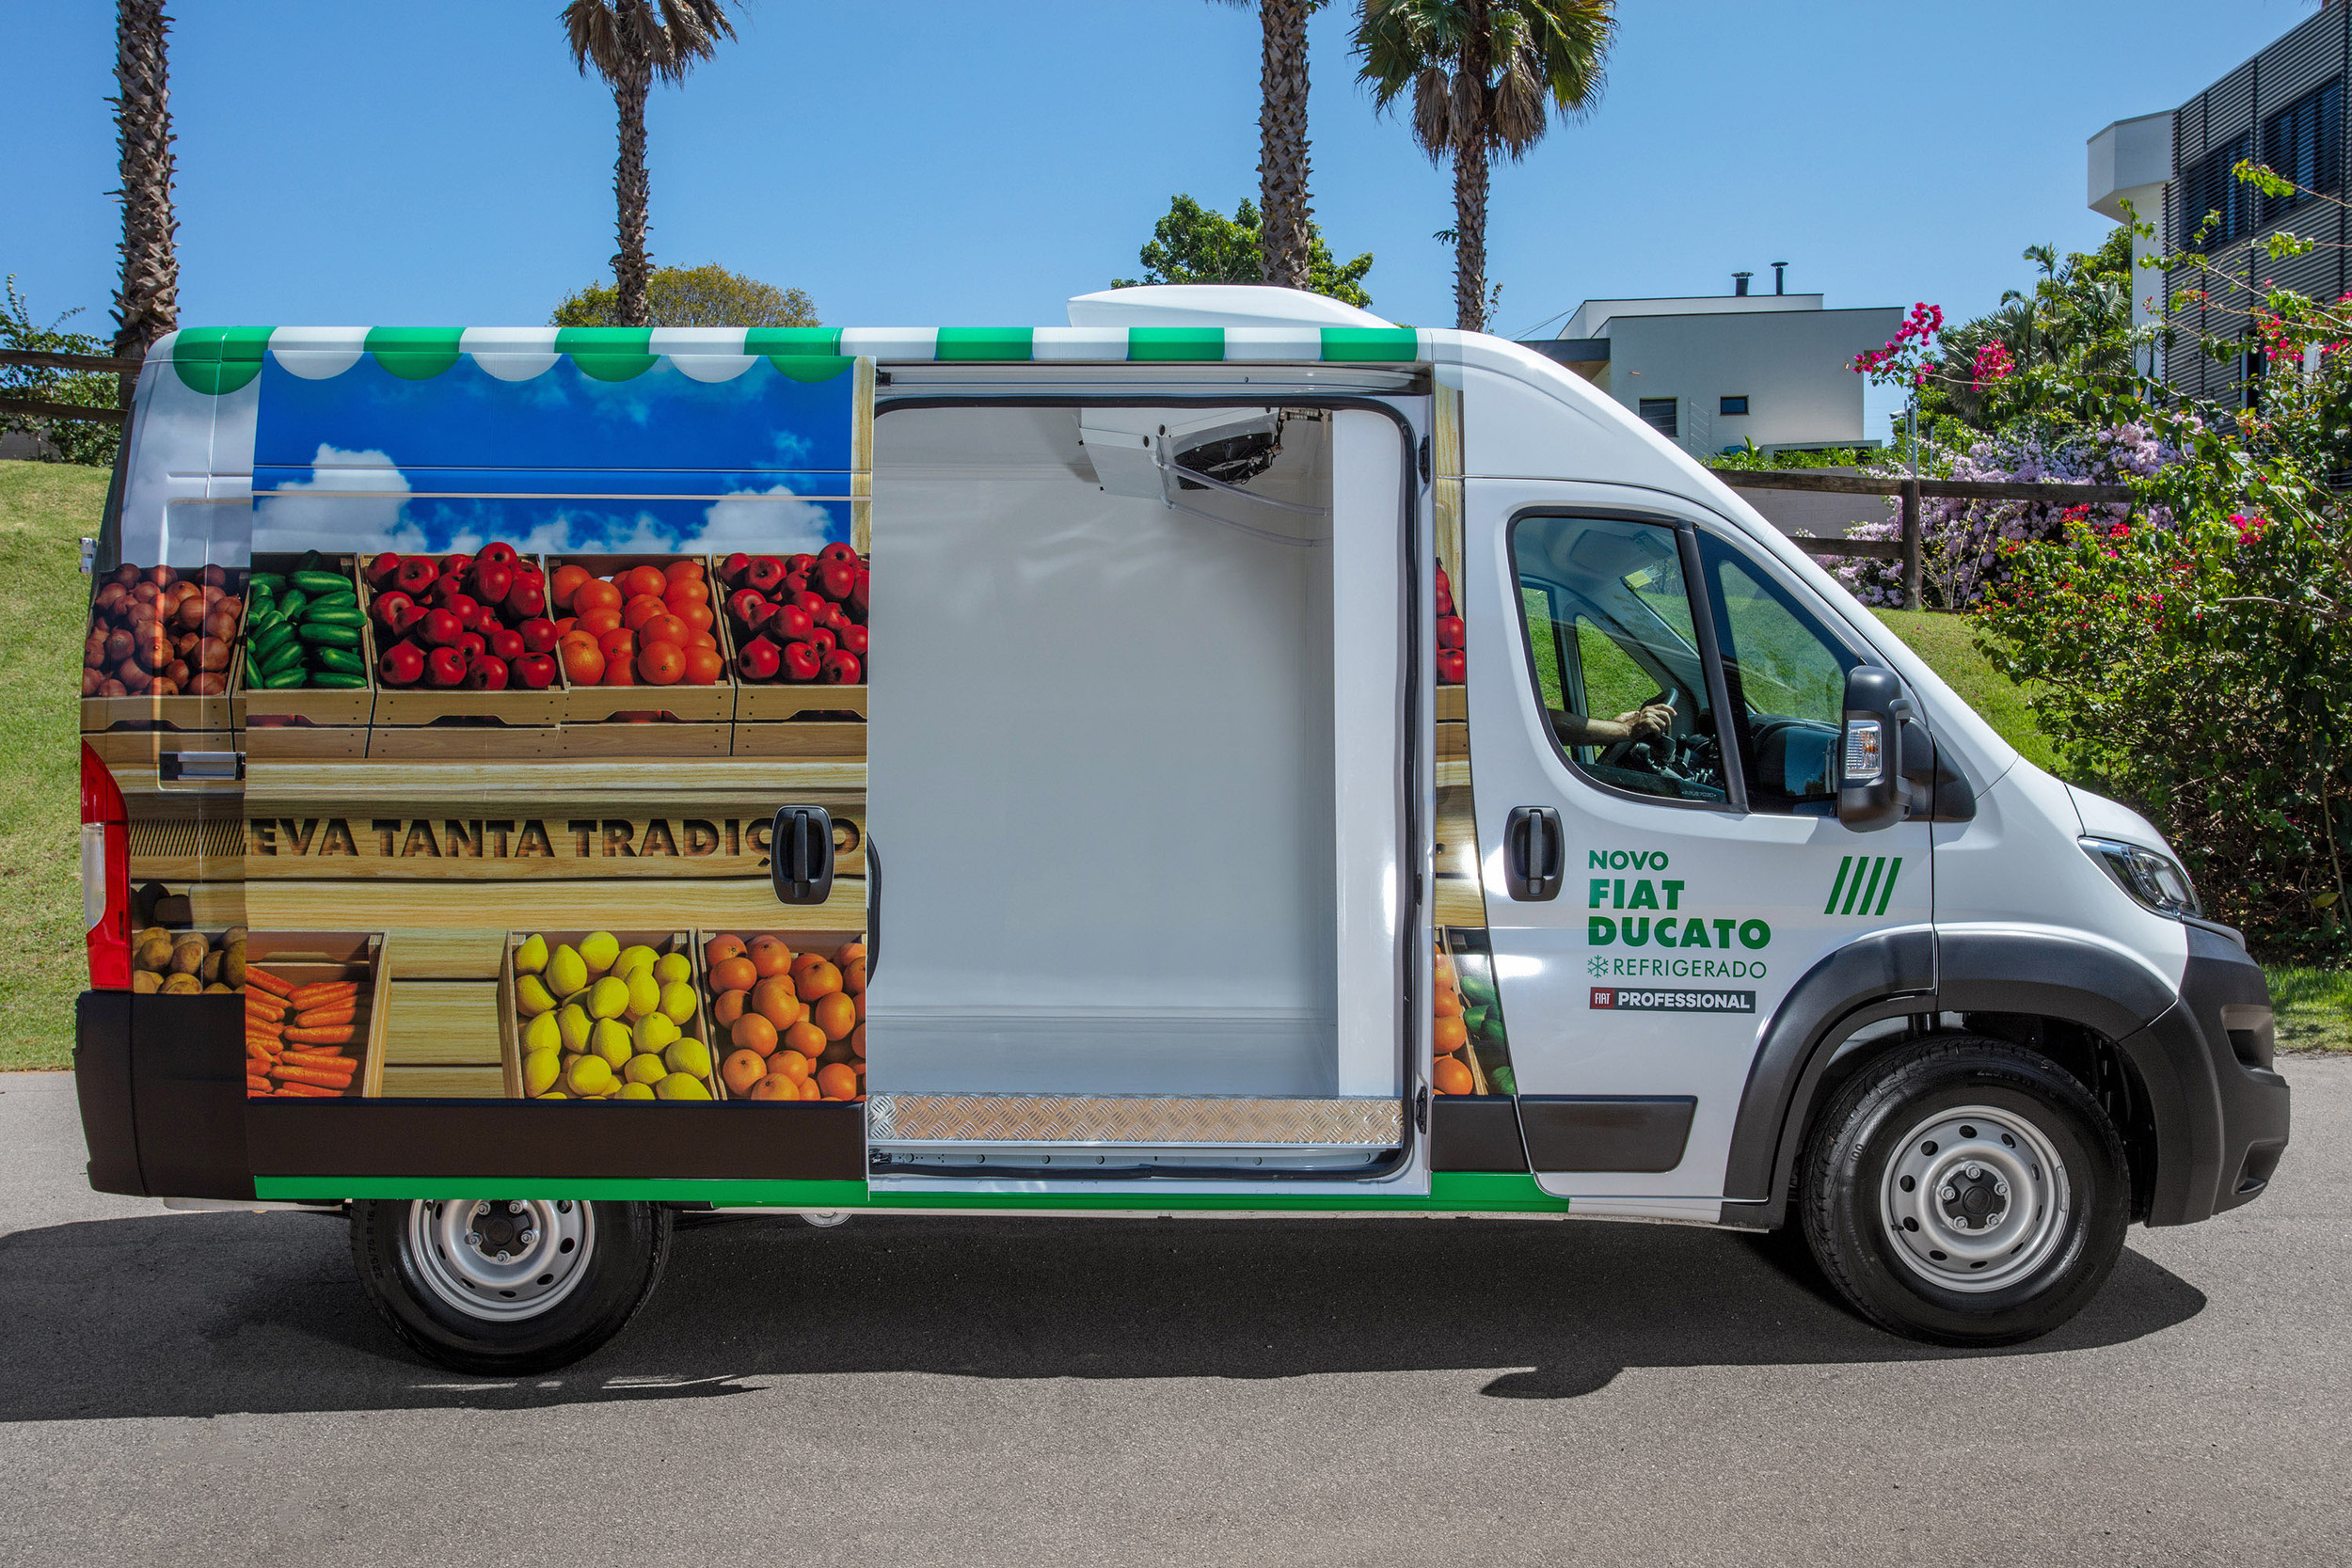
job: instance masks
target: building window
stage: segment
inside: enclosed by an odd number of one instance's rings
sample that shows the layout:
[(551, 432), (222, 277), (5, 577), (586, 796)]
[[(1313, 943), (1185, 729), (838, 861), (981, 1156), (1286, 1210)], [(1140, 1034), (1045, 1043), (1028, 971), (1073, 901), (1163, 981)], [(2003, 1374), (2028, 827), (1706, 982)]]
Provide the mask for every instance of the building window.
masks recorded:
[(1660, 434), (1669, 438), (1677, 438), (1678, 435), (1678, 401), (1674, 398), (1644, 398), (1639, 400), (1639, 417)]
[(2331, 193), (2339, 185), (2342, 132), (2342, 78), (2328, 83), (2266, 119), (2262, 130), (2262, 163), (2303, 189), (2285, 196), (2262, 198), (2261, 222), (2267, 227), (2319, 194)]
[(1749, 398), (1745, 395), (1731, 396), (1727, 395), (1720, 398), (1719, 412), (1720, 416), (1745, 416), (1749, 414)]
[[(2256, 193), (2231, 174), (2235, 164), (2254, 156), (2254, 138), (2250, 130), (2231, 139), (2190, 166), (2180, 182), (2179, 244), (2188, 249), (2210, 248), (2249, 235), (2255, 226)], [(2208, 216), (2218, 214), (2209, 228)]]

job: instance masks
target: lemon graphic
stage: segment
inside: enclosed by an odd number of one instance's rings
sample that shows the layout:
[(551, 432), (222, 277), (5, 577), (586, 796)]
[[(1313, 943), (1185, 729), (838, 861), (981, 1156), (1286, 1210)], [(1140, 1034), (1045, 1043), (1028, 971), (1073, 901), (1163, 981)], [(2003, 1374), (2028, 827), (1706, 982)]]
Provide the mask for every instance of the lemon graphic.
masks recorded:
[(648, 969), (640, 969), (629, 975), (626, 982), (627, 996), (626, 1012), (632, 1021), (645, 1017), (658, 1011), (661, 1002), (661, 985), (651, 976)]
[(534, 933), (516, 948), (514, 959), (514, 966), (517, 973), (537, 974), (545, 969), (548, 960), (548, 948), (543, 936)]
[(564, 1005), (555, 1016), (559, 1033), (561, 1049), (567, 1052), (577, 1052), (588, 1049), (595, 1021), (579, 1002), (571, 1002)]
[(621, 1085), (614, 1098), (626, 1101), (653, 1101), (657, 1099), (656, 1091), (650, 1085), (641, 1082), (629, 1082)]
[(636, 1050), (641, 1053), (658, 1053), (679, 1037), (680, 1032), (672, 1021), (660, 1013), (652, 1013), (638, 1021), (634, 1026), (633, 1037)]
[(665, 1100), (696, 1100), (707, 1101), (711, 1098), (709, 1092), (696, 1077), (684, 1072), (674, 1072), (660, 1081), (655, 1087), (657, 1097)]
[(681, 1024), (692, 1017), (696, 1004), (696, 995), (692, 987), (685, 982), (673, 981), (662, 984), (659, 1001), (659, 1012), (674, 1022)]
[(656, 951), (648, 945), (633, 944), (621, 950), (612, 965), (611, 973), (619, 977), (627, 978), (640, 972), (650, 972), (658, 958)]
[(590, 977), (602, 977), (612, 970), (620, 951), (619, 941), (611, 932), (596, 931), (583, 938), (578, 948)]
[(596, 981), (587, 993), (586, 1007), (592, 1017), (602, 1020), (618, 1019), (628, 1008), (630, 998), (629, 982), (608, 976)]
[(516, 984), (516, 1009), (525, 1018), (532, 1018), (552, 1010), (557, 1005), (555, 998), (536, 975), (525, 975), (519, 976)]
[(681, 1038), (667, 1046), (663, 1058), (674, 1073), (688, 1074), (698, 1078), (707, 1077), (711, 1069), (710, 1052), (704, 1042), (691, 1038)]
[(546, 964), (545, 982), (552, 993), (559, 996), (567, 996), (584, 988), (590, 978), (587, 965), (580, 953), (569, 945), (562, 945), (557, 948)]
[(601, 1055), (582, 1054), (571, 1058), (564, 1070), (564, 1087), (574, 1095), (588, 1097), (600, 1095), (614, 1085), (615, 1081), (612, 1067)]
[(522, 1069), (523, 1090), (526, 1097), (536, 1098), (545, 1094), (554, 1085), (564, 1069), (560, 1053), (550, 1049), (529, 1052), (523, 1058)]
[(649, 1087), (668, 1074), (668, 1069), (659, 1053), (645, 1053), (632, 1056), (623, 1069), (623, 1077), (628, 1085)]
[(617, 1071), (635, 1052), (629, 1028), (616, 1020), (603, 1020), (595, 1026), (589, 1051)]
[(524, 1053), (559, 1053), (562, 1048), (562, 1036), (557, 1015), (550, 1012), (543, 1012), (528, 1020), (521, 1030), (520, 1042)]
[(688, 982), (691, 980), (691, 963), (684, 954), (675, 953), (660, 957), (653, 965), (654, 977), (665, 985)]

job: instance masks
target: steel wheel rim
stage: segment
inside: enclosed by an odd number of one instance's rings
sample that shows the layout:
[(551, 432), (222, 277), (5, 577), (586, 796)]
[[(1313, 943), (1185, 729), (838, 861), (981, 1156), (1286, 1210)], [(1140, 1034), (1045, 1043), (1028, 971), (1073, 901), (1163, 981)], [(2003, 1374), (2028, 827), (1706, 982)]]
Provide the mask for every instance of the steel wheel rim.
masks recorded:
[(516, 1322), (550, 1311), (578, 1287), (594, 1243), (594, 1224), (588, 1205), (567, 1200), (490, 1200), (412, 1201), (404, 1238), (414, 1271), (437, 1300), (469, 1317), (489, 1322)]
[(1974, 1104), (1934, 1113), (1914, 1125), (1887, 1162), (1881, 1196), (1881, 1222), (1895, 1256), (1915, 1275), (1945, 1290), (1972, 1293), (1998, 1291), (2034, 1274), (2063, 1243), (2071, 1212), (2071, 1183), (2064, 1164), (2047, 1135), (2029, 1119), (2014, 1111)]

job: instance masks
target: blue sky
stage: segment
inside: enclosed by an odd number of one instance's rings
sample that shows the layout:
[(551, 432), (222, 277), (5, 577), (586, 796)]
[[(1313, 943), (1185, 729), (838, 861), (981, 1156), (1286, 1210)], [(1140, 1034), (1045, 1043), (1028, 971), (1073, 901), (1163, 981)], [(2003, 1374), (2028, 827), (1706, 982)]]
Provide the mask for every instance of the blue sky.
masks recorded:
[[(2084, 207), (2084, 139), (2111, 119), (2173, 105), (2312, 13), (2311, 0), (1627, 0), (1605, 102), (1496, 179), (1490, 248), (1503, 329), (1518, 331), (1589, 296), (1728, 292), (1730, 272), (1788, 260), (1790, 286), (1844, 305), (1941, 303), (1955, 319), (1983, 310), (2025, 277), (2024, 245), (2088, 246), (2107, 226)], [(1257, 32), (1251, 14), (1198, 0), (750, 0), (741, 39), (677, 89), (656, 89), (650, 120), (656, 261), (723, 264), (810, 291), (829, 325), (1057, 325), (1065, 297), (1136, 273), (1136, 250), (1177, 190), (1225, 207), (1255, 190)], [(599, 276), (612, 251), (611, 97), (568, 65), (551, 0), (406, 0), (398, 8), (281, 0), (180, 0), (173, 53), (183, 320), (191, 324), (537, 325), (564, 293)], [(0, 259), (44, 317), (78, 303), (102, 335), (114, 270), (111, 6), (8, 0), (11, 111), (0, 123)], [(1375, 252), (1375, 309), (1422, 325), (1451, 323), (1450, 184), (1356, 88), (1343, 3), (1313, 24), (1315, 207), (1337, 249)]]

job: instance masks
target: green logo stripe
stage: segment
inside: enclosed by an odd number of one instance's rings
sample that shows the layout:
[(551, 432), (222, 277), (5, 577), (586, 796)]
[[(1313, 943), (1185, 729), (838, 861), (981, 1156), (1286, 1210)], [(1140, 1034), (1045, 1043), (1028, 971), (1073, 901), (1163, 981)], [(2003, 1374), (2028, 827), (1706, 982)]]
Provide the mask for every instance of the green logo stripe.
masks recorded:
[(997, 328), (941, 327), (936, 334), (935, 357), (941, 361), (1029, 361), (1033, 356), (1033, 334), (1031, 328)]
[(1840, 894), (1844, 889), (1849, 873), (1853, 863), (1854, 857), (1850, 855), (1843, 857), (1823, 911), (1824, 914), (1833, 914), (1836, 912)]
[(840, 356), (841, 329), (835, 328), (810, 327), (755, 327), (744, 331), (743, 353), (774, 356)]
[(599, 381), (617, 382), (632, 379), (654, 367), (658, 357), (649, 351), (651, 328), (610, 327), (569, 327), (559, 329), (555, 346), (558, 352), (570, 356), (581, 372)]
[(1130, 361), (1221, 361), (1224, 357), (1225, 342), (1223, 329), (1213, 327), (1132, 327), (1128, 333), (1128, 357)]
[(437, 377), (453, 367), (460, 356), (462, 328), (421, 328), (377, 327), (370, 329), (365, 340), (365, 348), (385, 371), (401, 379), (421, 380)]
[(1414, 328), (1325, 327), (1321, 330), (1322, 358), (1327, 361), (1411, 362), (1419, 357), (1418, 334)]
[[(1885, 867), (1885, 857), (1875, 857), (1871, 859), (1869, 879), (1862, 887), (1858, 901), (1859, 912), (1867, 916), (1869, 912)], [(1855, 912), (1856, 899), (1850, 886), (1847, 912)]]
[(273, 327), (262, 326), (183, 328), (175, 341), (172, 352), (174, 370), (183, 383), (192, 389), (207, 395), (222, 395), (241, 388), (258, 376)]
[(1887, 911), (1902, 863), (1901, 857), (1895, 857), (1889, 865), (1884, 884), (1875, 912), (1883, 916)]

